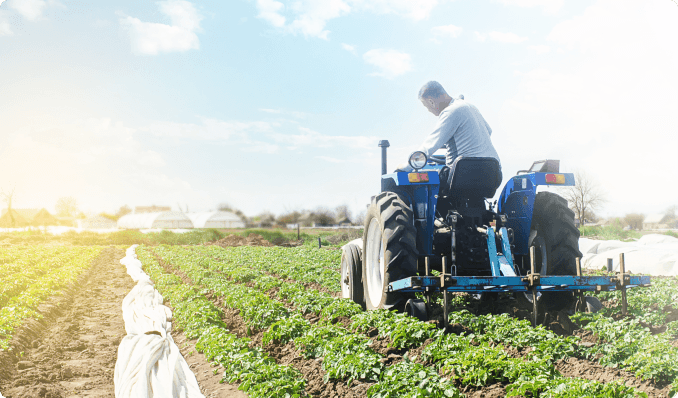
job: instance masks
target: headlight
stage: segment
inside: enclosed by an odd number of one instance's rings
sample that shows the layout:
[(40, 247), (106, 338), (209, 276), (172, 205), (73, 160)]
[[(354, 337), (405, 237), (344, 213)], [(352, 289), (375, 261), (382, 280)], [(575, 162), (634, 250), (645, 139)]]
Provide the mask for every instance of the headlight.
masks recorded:
[(427, 157), (424, 152), (418, 151), (414, 151), (411, 155), (409, 159), (409, 164), (412, 168), (416, 169), (420, 169), (422, 168), (426, 165), (427, 161)]

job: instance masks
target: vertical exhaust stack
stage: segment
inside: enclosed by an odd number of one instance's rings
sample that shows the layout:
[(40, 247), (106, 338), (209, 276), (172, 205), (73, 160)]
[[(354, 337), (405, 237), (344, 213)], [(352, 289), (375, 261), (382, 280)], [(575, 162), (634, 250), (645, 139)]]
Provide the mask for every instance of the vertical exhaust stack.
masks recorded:
[(381, 162), (382, 168), (381, 173), (382, 175), (387, 174), (387, 149), (390, 145), (388, 140), (380, 140), (378, 146), (382, 148), (381, 153)]

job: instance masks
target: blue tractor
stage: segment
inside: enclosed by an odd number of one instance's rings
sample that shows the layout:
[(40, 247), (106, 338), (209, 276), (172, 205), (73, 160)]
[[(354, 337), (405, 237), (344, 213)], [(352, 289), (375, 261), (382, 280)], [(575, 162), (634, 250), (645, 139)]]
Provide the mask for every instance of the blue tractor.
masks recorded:
[(575, 305), (582, 292), (621, 289), (625, 300), (625, 289), (635, 286), (649, 286), (650, 281), (648, 276), (631, 276), (622, 268), (617, 276), (583, 276), (579, 263), (580, 253), (578, 247), (579, 230), (575, 227), (574, 214), (568, 207), (566, 200), (553, 192), (537, 192), (537, 186), (571, 186), (575, 184), (573, 173), (559, 173), (559, 160), (536, 161), (528, 170), (521, 170), (505, 184), (497, 201), (491, 201), (503, 181), (500, 166), (495, 158), (458, 157), (448, 168), (444, 156), (433, 155), (429, 158), (422, 152), (413, 152), (408, 163), (415, 171), (386, 173), (386, 149), (390, 144), (385, 140), (378, 143), (382, 150), (381, 193), (373, 197), (366, 213), (363, 239), (343, 247), (341, 271), (342, 294), (369, 310), (397, 308), (423, 320), (427, 319), (426, 302), (414, 293), (421, 293), (429, 303), (432, 293), (443, 292), (444, 321), (447, 325), (447, 297), (449, 292), (486, 293), (506, 293), (532, 305), (535, 324), (539, 304), (551, 310), (561, 310)]

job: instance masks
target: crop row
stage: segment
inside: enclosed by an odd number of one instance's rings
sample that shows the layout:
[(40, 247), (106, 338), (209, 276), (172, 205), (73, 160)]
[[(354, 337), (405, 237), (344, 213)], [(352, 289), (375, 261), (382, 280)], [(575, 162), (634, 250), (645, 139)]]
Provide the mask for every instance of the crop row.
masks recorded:
[[(337, 317), (360, 313), (362, 308), (347, 300), (338, 300), (326, 295), (331, 302), (320, 311), (320, 321), (314, 324), (305, 319), (299, 308), (288, 309), (283, 302), (271, 298), (262, 292), (261, 286), (256, 284), (251, 288), (234, 281), (252, 281), (247, 278), (242, 279), (237, 266), (231, 269), (232, 273), (228, 274), (228, 265), (221, 263), (218, 272), (205, 272), (211, 266), (220, 265), (214, 259), (201, 257), (178, 248), (160, 247), (155, 251), (191, 278), (224, 299), (225, 306), (239, 310), (251, 333), (264, 329), (262, 340), (264, 345), (271, 342), (282, 344), (292, 341), (306, 359), (321, 358), (326, 382), (332, 379), (350, 381), (357, 379), (378, 382), (368, 390), (368, 396), (380, 396), (379, 389), (393, 392), (393, 386), (397, 385), (411, 393), (419, 388), (421, 394), (409, 396), (461, 396), (458, 390), (450, 383), (422, 365), (409, 361), (398, 365), (399, 370), (395, 372), (384, 366), (381, 355), (370, 348), (371, 340), (363, 334), (357, 334), (331, 322)], [(302, 303), (311, 296), (302, 297), (298, 294), (303, 286), (298, 285), (293, 289), (280, 289), (280, 296), (299, 299)], [(417, 376), (400, 380), (400, 374), (413, 373)], [(270, 282), (277, 279), (265, 276), (261, 278)], [(323, 293), (315, 291), (318, 298), (323, 297)], [(393, 378), (400, 381), (394, 385)]]
[[(57, 293), (68, 284), (74, 282), (81, 273), (91, 267), (93, 261), (101, 252), (101, 247), (52, 247), (38, 246), (31, 250), (25, 250), (20, 261), (11, 263), (8, 268), (17, 266), (19, 264), (25, 267), (21, 272), (10, 272), (4, 273), (0, 290), (0, 303), (4, 304), (0, 309), (0, 350), (7, 350), (15, 330), (27, 319), (34, 318), (38, 319), (42, 316), (37, 311), (38, 306), (47, 298)], [(4, 269), (7, 264), (2, 264)]]
[(138, 259), (142, 262), (144, 271), (151, 277), (160, 293), (171, 302), (175, 321), (189, 338), (199, 338), (196, 346), (209, 360), (220, 364), (225, 370), (224, 379), (229, 382), (239, 382), (241, 390), (246, 391), (250, 397), (299, 397), (305, 388), (305, 383), (300, 373), (288, 366), (279, 365), (259, 347), (250, 347), (250, 339), (238, 337), (229, 331), (222, 319), (223, 315), (222, 311), (206, 298), (193, 286), (184, 283), (177, 275), (166, 273), (155, 257), (151, 249), (142, 246), (136, 249)]
[[(627, 290), (628, 312), (635, 318), (648, 324), (661, 325), (666, 323), (668, 313), (678, 310), (678, 278), (652, 278), (652, 287), (646, 288), (638, 288)], [(599, 292), (598, 297), (602, 300), (606, 301), (606, 307), (600, 312), (605, 316), (610, 316), (621, 313), (621, 291)]]
[(224, 249), (218, 246), (205, 246), (192, 248), (198, 253), (216, 258), (226, 264), (250, 268), (273, 273), (281, 277), (305, 283), (316, 283), (332, 291), (337, 292), (341, 291), (338, 265), (340, 264), (341, 254), (340, 250), (320, 250), (307, 246), (301, 246), (296, 248), (266, 247), (244, 247)]
[[(492, 334), (485, 339), (474, 336), (445, 335), (431, 324), (387, 311), (361, 312), (357, 306), (344, 300), (336, 300), (300, 285), (288, 284), (234, 264), (200, 256), (180, 248), (157, 248), (157, 252), (192, 279), (224, 298), (226, 305), (240, 310), (240, 314), (252, 330), (264, 330), (263, 343), (274, 342), (282, 344), (292, 341), (305, 358), (321, 358), (326, 379), (341, 379), (349, 381), (356, 378), (377, 381), (368, 391), (368, 396), (417, 396), (415, 392), (421, 390), (421, 396), (455, 396), (460, 393), (451, 382), (461, 385), (481, 386), (493, 382), (509, 382), (508, 393), (523, 395), (527, 392), (561, 395), (557, 391), (593, 391), (604, 396), (636, 396), (633, 389), (617, 383), (604, 384), (582, 379), (562, 378), (553, 366), (553, 360), (571, 354), (575, 341), (551, 343), (548, 338), (554, 334), (542, 328), (527, 337), (515, 337), (509, 341), (523, 347), (532, 343), (538, 348), (528, 361), (508, 356), (502, 346), (491, 341)], [(363, 333), (375, 327), (381, 337), (389, 337), (391, 345), (397, 348), (412, 348), (420, 346), (426, 339), (435, 339), (423, 350), (419, 363), (406, 358), (398, 364), (388, 367), (382, 366), (381, 355), (369, 349), (371, 342)], [(325, 298), (339, 304), (352, 319), (348, 330), (330, 322), (337, 312), (329, 309), (332, 304), (320, 304)], [(286, 302), (294, 304), (295, 310), (288, 310), (284, 304), (262, 293), (272, 287), (277, 287), (277, 296)], [(319, 312), (321, 319), (314, 325), (302, 316), (303, 312)], [(446, 374), (445, 379), (438, 376), (439, 372)], [(238, 283), (250, 283), (251, 288)]]

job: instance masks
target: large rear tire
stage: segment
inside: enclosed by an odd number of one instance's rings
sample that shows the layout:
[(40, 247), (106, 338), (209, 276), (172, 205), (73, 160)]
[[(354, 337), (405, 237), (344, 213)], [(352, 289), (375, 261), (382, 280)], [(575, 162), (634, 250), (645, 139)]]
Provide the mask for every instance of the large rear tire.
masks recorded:
[(368, 310), (384, 308), (388, 309), (397, 306), (404, 308), (406, 300), (414, 295), (387, 291), (388, 286), (391, 282), (411, 276), (417, 276), (417, 264), (416, 231), (414, 224), (413, 213), (404, 197), (392, 192), (384, 192), (374, 198), (367, 212), (363, 237), (363, 281), (365, 305)]
[[(535, 269), (542, 275), (576, 275), (576, 258), (582, 256), (578, 248), (578, 242), (580, 234), (574, 223), (574, 214), (568, 207), (565, 199), (551, 192), (541, 192), (536, 195), (534, 206), (530, 237), (527, 245), (535, 247)], [(561, 310), (573, 304), (575, 299), (572, 293), (566, 292), (548, 292), (541, 295), (540, 301), (550, 310)]]

